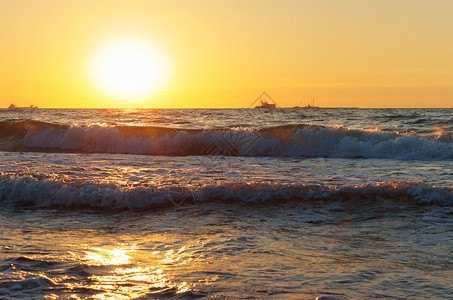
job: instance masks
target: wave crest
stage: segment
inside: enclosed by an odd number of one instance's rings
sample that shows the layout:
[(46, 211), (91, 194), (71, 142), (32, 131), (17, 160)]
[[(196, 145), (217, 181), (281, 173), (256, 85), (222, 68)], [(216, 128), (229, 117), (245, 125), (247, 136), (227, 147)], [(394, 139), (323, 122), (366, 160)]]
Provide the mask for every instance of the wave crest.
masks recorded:
[(39, 180), (28, 176), (16, 177), (0, 176), (0, 204), (16, 206), (29, 205), (42, 207), (61, 206), (66, 207), (81, 206), (99, 208), (122, 209), (145, 209), (158, 207), (179, 206), (189, 204), (200, 204), (213, 201), (253, 203), (278, 203), (282, 201), (311, 201), (315, 200), (334, 201), (363, 201), (371, 199), (375, 201), (390, 201), (409, 200), (416, 204), (427, 204), (447, 206), (453, 206), (453, 190), (451, 189), (431, 186), (422, 182), (389, 182), (342, 186), (303, 184), (292, 184), (261, 182), (228, 182), (195, 186), (190, 185), (161, 188), (154, 186), (125, 188), (114, 184), (96, 184), (85, 182), (66, 184), (49, 180)]
[(6, 151), (82, 152), (83, 153), (112, 153), (179, 156), (194, 155), (255, 156), (286, 156), (309, 157), (350, 158), (400, 159), (415, 160), (453, 160), (453, 141), (451, 133), (428, 137), (411, 134), (400, 134), (396, 132), (388, 132), (361, 130), (353, 130), (342, 127), (327, 127), (308, 125), (289, 125), (259, 129), (208, 129), (202, 130), (153, 127), (113, 126), (106, 127), (101, 125), (83, 126), (66, 126), (31, 121), (14, 123), (0, 122), (0, 149)]

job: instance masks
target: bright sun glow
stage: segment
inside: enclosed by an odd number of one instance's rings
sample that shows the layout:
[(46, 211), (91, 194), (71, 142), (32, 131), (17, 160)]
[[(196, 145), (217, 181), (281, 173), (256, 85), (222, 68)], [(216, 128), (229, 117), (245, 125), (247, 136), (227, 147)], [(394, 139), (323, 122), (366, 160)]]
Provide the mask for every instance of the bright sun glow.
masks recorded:
[(102, 91), (114, 98), (125, 101), (134, 100), (143, 100), (160, 90), (164, 88), (169, 78), (169, 66), (167, 61), (160, 51), (144, 40), (136, 38), (122, 38), (110, 42), (104, 45), (94, 59), (90, 67), (90, 74), (93, 81)]

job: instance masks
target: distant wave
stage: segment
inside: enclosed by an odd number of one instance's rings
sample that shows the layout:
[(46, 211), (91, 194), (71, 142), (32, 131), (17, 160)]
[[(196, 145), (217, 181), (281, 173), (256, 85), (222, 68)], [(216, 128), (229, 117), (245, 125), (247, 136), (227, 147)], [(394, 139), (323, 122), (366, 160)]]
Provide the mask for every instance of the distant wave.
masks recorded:
[(162, 188), (152, 186), (140, 187), (124, 187), (113, 184), (98, 184), (90, 182), (80, 182), (68, 184), (50, 180), (41, 180), (27, 176), (19, 177), (0, 175), (0, 205), (5, 206), (26, 206), (30, 205), (41, 207), (85, 207), (119, 209), (141, 209), (199, 204), (212, 201), (275, 204), (285, 201), (357, 201), (359, 206), (361, 202), (374, 201), (409, 201), (415, 204), (453, 206), (453, 189), (436, 187), (420, 182), (390, 182), (343, 186), (307, 184), (290, 184), (263, 182), (247, 182), (243, 183), (227, 182), (197, 186), (178, 186)]
[(347, 158), (364, 158), (418, 160), (453, 160), (453, 141), (451, 132), (443, 132), (425, 136), (366, 130), (353, 130), (342, 127), (326, 127), (302, 124), (280, 126), (261, 129), (180, 129), (157, 127), (124, 126), (108, 127), (99, 125), (85, 126), (69, 126), (33, 121), (24, 121), (20, 122), (0, 122), (0, 150), (9, 151), (75, 152), (80, 153), (113, 153), (178, 156), (195, 155), (256, 156), (281, 156)]

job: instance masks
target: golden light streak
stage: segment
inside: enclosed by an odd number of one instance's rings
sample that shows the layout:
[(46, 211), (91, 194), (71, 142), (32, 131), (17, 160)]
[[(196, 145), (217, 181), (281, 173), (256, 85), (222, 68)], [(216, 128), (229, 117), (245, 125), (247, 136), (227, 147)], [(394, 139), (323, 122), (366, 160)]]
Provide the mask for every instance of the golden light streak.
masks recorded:
[[(69, 288), (75, 289), (80, 287), (101, 291), (91, 297), (94, 299), (128, 299), (142, 297), (151, 292), (158, 292), (169, 289), (173, 289), (176, 294), (187, 292), (194, 288), (194, 284), (184, 281), (175, 280), (172, 276), (172, 269), (177, 265), (185, 265), (192, 260), (186, 246), (176, 249), (172, 249), (165, 251), (152, 251), (152, 257), (140, 258), (141, 252), (137, 251), (135, 245), (122, 245), (116, 248), (106, 248), (96, 247), (90, 248), (84, 251), (82, 257), (73, 252), (69, 253), (74, 257), (81, 260), (88, 266), (105, 267), (115, 267), (108, 274), (104, 275), (93, 274), (89, 278), (91, 283), (88, 287), (82, 283), (77, 283), (67, 284)], [(143, 267), (137, 261), (147, 260), (151, 265)]]

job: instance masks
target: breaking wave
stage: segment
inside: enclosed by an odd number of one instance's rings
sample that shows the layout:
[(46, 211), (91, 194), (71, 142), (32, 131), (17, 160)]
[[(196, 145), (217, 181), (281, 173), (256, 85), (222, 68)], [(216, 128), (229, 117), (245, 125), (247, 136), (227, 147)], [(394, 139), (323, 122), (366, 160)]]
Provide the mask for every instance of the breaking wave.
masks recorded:
[(122, 126), (104, 126), (100, 125), (82, 126), (69, 126), (33, 121), (22, 121), (20, 122), (0, 122), (0, 150), (9, 151), (75, 152), (80, 153), (112, 153), (177, 156), (198, 155), (249, 156), (278, 156), (349, 158), (399, 159), (410, 160), (453, 160), (453, 138), (451, 132), (441, 132), (428, 136), (423, 136), (412, 133), (405, 133), (362, 130), (354, 130), (342, 127), (325, 127), (305, 124), (280, 126), (261, 129), (178, 129), (158, 127)]
[(453, 189), (432, 186), (422, 182), (393, 182), (371, 183), (356, 185), (337, 186), (333, 185), (257, 182), (227, 182), (212, 184), (179, 186), (160, 188), (156, 186), (130, 187), (118, 186), (114, 184), (98, 184), (87, 182), (82, 182), (67, 184), (56, 181), (46, 180), (41, 180), (28, 176), (18, 177), (2, 175), (0, 179), (0, 202), (4, 206), (22, 206), (53, 207), (76, 207), (81, 206), (85, 207), (119, 209), (142, 209), (175, 206), (180, 206), (188, 204), (201, 204), (214, 201), (251, 203), (276, 204), (283, 201), (311, 201), (315, 200), (332, 201), (410, 201), (415, 204), (453, 206)]

